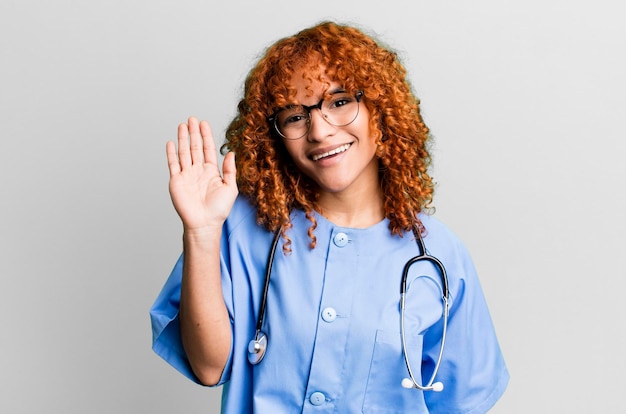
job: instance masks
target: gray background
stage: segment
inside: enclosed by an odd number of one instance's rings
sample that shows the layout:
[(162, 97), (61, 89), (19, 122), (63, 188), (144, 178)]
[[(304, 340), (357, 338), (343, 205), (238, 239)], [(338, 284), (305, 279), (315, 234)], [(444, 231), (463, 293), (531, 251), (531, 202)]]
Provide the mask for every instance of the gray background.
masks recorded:
[(478, 268), (513, 380), (494, 413), (616, 412), (621, 406), (626, 363), (622, 295), (624, 284), (624, 194), (626, 33), (622, 1), (382, 1), (242, 2), (109, 0), (105, 2), (4, 0), (0, 3), (1, 261), (0, 413), (204, 413), (217, 411), (220, 391), (198, 387), (182, 377), (152, 353), (148, 310), (181, 250), (181, 226), (168, 198), (164, 141), (175, 138), (177, 125), (192, 114), (210, 121), (219, 137), (232, 116), (244, 77), (261, 50), (275, 40), (328, 17), (358, 24), (372, 30), (401, 53), (423, 105), (424, 116), (436, 139), (434, 150), (437, 216), (455, 230), (470, 248)]

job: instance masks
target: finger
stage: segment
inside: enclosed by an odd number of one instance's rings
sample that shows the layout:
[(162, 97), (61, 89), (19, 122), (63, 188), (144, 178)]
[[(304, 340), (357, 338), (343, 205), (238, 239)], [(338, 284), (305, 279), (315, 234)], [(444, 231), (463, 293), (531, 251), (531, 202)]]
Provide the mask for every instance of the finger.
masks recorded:
[(191, 160), (192, 164), (197, 164), (202, 165), (205, 161), (203, 150), (203, 136), (201, 135), (199, 126), (197, 118), (191, 116), (188, 121), (189, 129), (190, 144), (191, 156)]
[(229, 186), (237, 186), (236, 181), (236, 171), (235, 154), (232, 152), (228, 152), (224, 158), (222, 167), (223, 171), (223, 181)]
[(205, 162), (217, 165), (217, 150), (214, 138), (209, 123), (205, 121), (201, 121), (199, 126), (200, 130), (203, 140), (203, 146), (204, 158)]
[(178, 156), (181, 170), (184, 170), (191, 166), (191, 157), (189, 149), (189, 129), (187, 124), (181, 123), (178, 128)]
[(178, 156), (177, 156), (175, 143), (169, 140), (166, 144), (166, 151), (168, 166), (170, 173), (170, 177), (180, 173), (181, 169)]

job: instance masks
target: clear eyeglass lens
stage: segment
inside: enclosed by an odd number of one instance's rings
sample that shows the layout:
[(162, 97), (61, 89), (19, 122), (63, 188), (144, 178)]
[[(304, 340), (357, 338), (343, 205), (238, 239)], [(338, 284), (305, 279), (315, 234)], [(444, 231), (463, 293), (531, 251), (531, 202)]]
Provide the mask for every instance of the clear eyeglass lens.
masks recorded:
[[(355, 120), (359, 111), (359, 102), (355, 96), (347, 93), (337, 93), (324, 100), (321, 105), (321, 111), (326, 121), (335, 126), (346, 126)], [(310, 125), (310, 109), (300, 105), (294, 105), (281, 110), (276, 115), (276, 127), (282, 136), (289, 139), (295, 139), (303, 137), (308, 132)]]

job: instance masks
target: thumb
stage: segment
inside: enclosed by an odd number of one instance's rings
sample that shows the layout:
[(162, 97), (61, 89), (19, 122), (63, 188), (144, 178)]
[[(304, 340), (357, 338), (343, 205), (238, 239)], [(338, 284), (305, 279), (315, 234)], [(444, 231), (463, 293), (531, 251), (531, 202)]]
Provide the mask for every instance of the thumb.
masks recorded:
[(224, 158), (222, 167), (223, 171), (223, 181), (229, 186), (236, 186), (236, 173), (235, 154), (232, 152), (228, 152)]

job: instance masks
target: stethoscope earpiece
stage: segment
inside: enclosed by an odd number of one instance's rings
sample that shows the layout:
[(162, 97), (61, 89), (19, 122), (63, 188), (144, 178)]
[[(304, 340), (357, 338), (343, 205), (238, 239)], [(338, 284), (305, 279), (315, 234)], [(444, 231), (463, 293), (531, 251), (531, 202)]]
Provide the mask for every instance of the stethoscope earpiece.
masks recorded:
[(409, 378), (404, 378), (401, 383), (402, 387), (408, 389), (415, 388), (419, 390), (426, 391), (431, 391), (438, 392), (442, 391), (444, 387), (442, 382), (436, 382), (429, 386), (422, 386), (418, 384)]

